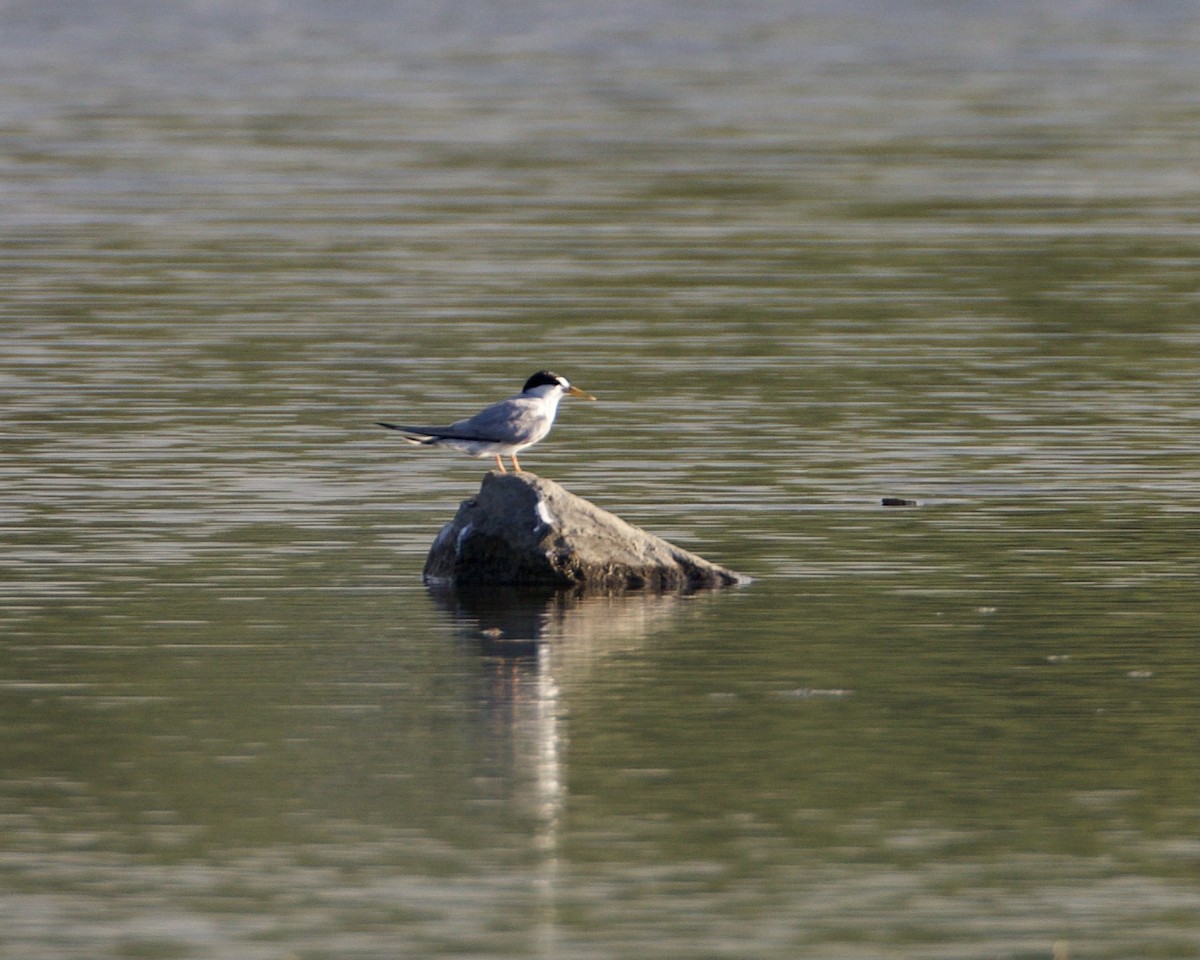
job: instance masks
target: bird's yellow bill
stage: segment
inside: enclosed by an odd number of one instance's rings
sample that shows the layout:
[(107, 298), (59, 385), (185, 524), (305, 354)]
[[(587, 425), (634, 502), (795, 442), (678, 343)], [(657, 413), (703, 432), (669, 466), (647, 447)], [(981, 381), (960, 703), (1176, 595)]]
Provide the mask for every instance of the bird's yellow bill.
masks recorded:
[(574, 386), (570, 386), (566, 392), (568, 395), (585, 400), (596, 400), (596, 398)]

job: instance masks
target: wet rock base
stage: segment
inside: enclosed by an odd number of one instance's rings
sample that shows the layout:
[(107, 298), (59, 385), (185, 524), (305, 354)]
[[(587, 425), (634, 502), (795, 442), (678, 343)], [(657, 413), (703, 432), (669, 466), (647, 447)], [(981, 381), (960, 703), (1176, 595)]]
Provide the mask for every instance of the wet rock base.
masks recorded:
[(440, 531), (430, 550), (424, 570), (426, 583), (461, 585), (542, 585), (608, 592), (641, 589), (672, 590), (730, 586), (748, 582), (748, 578), (676, 546), (633, 525), (564, 489), (561, 485), (529, 473), (487, 473), (477, 496), (462, 503), (454, 519)]

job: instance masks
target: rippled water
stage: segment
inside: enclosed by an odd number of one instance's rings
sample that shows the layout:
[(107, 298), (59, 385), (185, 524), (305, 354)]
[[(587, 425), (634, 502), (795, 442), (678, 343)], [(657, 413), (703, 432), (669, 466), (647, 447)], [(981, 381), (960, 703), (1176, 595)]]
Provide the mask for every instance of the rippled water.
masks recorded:
[[(826, 3), (574, 5), (227, 3), (51, 2), (1, 9), (0, 441), (0, 957), (80, 957), (1193, 957), (1200, 947), (1196, 708), (1198, 422), (1197, 234), (1200, 19), (1189, 5)], [(555, 433), (522, 463), (667, 538), (756, 578), (749, 588), (696, 596), (593, 599), (431, 596), (419, 581), (429, 542), (480, 481), (481, 463), (397, 444), (373, 420), (454, 418), (507, 394), (548, 365), (601, 398), (563, 407)]]

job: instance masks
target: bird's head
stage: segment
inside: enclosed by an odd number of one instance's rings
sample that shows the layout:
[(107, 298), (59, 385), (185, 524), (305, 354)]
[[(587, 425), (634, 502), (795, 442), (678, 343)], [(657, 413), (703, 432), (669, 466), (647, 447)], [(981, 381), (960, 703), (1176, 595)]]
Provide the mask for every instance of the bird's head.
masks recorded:
[(571, 385), (567, 379), (550, 371), (543, 370), (533, 375), (527, 380), (522, 389), (522, 393), (529, 393), (544, 387), (557, 388), (565, 395), (588, 400), (596, 400), (593, 396)]

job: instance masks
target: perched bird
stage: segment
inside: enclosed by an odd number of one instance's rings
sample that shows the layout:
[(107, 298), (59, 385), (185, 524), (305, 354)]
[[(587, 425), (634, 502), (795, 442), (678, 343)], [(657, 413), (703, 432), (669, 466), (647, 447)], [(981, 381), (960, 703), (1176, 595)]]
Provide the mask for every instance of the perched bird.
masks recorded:
[(507, 472), (501, 457), (509, 456), (517, 473), (523, 472), (516, 453), (546, 438), (554, 422), (559, 403), (565, 395), (591, 400), (595, 398), (570, 384), (566, 378), (549, 371), (540, 371), (529, 378), (519, 394), (487, 407), (472, 417), (454, 422), (446, 426), (414, 426), (377, 422), (379, 426), (402, 432), (407, 443), (445, 447), (461, 451), (477, 458), (493, 456), (500, 472)]

